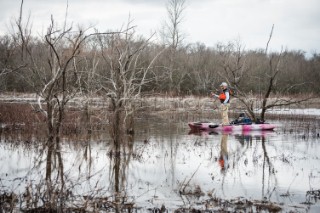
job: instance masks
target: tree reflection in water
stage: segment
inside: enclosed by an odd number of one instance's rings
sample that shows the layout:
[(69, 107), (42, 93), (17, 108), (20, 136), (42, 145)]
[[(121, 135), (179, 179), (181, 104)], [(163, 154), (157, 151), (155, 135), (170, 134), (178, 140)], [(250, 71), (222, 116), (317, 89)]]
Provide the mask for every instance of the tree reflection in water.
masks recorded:
[(127, 202), (127, 175), (131, 158), (132, 157), (133, 149), (134, 139), (133, 135), (122, 134), (118, 139), (122, 138), (121, 139), (121, 143), (117, 142), (113, 144), (109, 151), (110, 164), (109, 181), (114, 188), (114, 192), (113, 197), (115, 206), (113, 206), (116, 212), (120, 212), (125, 209), (132, 209), (134, 203)]
[[(278, 135), (258, 134), (227, 134), (187, 135), (185, 129), (176, 129), (170, 125), (162, 129), (151, 127), (157, 130), (151, 133), (148, 125), (135, 135), (123, 133), (118, 137), (118, 141), (106, 134), (94, 133), (76, 138), (62, 139), (62, 141), (51, 146), (47, 143), (31, 142), (21, 142), (21, 137), (11, 138), (11, 142), (4, 140), (0, 143), (1, 153), (5, 156), (12, 155), (12, 160), (16, 165), (15, 169), (6, 168), (1, 162), (2, 173), (1, 180), (2, 189), (14, 189), (18, 202), (11, 205), (24, 210), (45, 211), (50, 209), (59, 211), (87, 211), (114, 212), (133, 211), (139, 208), (145, 213), (148, 207), (153, 210), (169, 209), (169, 212), (182, 206), (199, 209), (207, 208), (214, 210), (214, 202), (220, 199), (226, 199), (231, 204), (233, 199), (243, 201), (249, 199), (284, 202), (291, 199), (302, 200), (296, 194), (300, 188), (310, 191), (310, 189), (303, 186), (306, 175), (293, 176), (287, 175), (289, 171), (295, 174), (302, 171), (309, 175), (309, 184), (314, 188), (317, 178), (317, 170), (313, 169), (312, 177), (308, 166), (300, 171), (295, 162), (306, 166), (319, 162), (316, 156), (316, 148), (308, 149), (306, 142), (292, 144)], [(314, 158), (305, 158), (305, 149)], [(9, 158), (3, 157), (2, 162), (10, 163)], [(282, 196), (286, 191), (290, 191), (286, 197)], [(295, 184), (299, 179), (299, 186)], [(318, 144), (313, 143), (314, 148)], [(14, 155), (18, 151), (20, 155)]]
[[(0, 210), (6, 212), (11, 212), (15, 209), (20, 209), (25, 212), (54, 212), (93, 211), (115, 212), (130, 211), (133, 209), (132, 198), (129, 202), (127, 193), (128, 189), (127, 176), (129, 165), (132, 157), (134, 141), (133, 135), (123, 134), (121, 138), (121, 143), (106, 142), (106, 137), (99, 134), (97, 139), (91, 134), (73, 140), (78, 142), (65, 141), (52, 143), (46, 142), (40, 143), (38, 139), (26, 140), (21, 141), (22, 136), (13, 137), (6, 135), (1, 137), (5, 143), (1, 142), (0, 148), (3, 154), (10, 153), (14, 153), (18, 150), (19, 155), (14, 155), (12, 160), (17, 168), (13, 170), (6, 169), (1, 163), (5, 176), (1, 175), (0, 194), (1, 201), (0, 206)], [(104, 151), (97, 150), (97, 145), (93, 148), (91, 142), (101, 140), (101, 146)], [(10, 156), (1, 159), (8, 163)], [(15, 189), (13, 192), (9, 189)]]

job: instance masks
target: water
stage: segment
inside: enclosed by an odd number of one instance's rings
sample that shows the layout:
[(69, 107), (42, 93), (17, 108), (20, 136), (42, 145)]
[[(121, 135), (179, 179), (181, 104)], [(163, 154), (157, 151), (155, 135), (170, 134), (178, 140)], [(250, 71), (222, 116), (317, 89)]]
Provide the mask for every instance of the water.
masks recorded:
[[(189, 129), (185, 119), (178, 119), (169, 117), (153, 117), (138, 119), (134, 137), (127, 136), (127, 142), (120, 147), (120, 152), (116, 152), (108, 136), (97, 132), (89, 139), (65, 139), (60, 148), (55, 150), (52, 162), (52, 171), (51, 176), (54, 187), (57, 191), (63, 182), (71, 198), (68, 202), (81, 206), (86, 200), (86, 196), (105, 199), (112, 202), (115, 194), (123, 199), (123, 203), (135, 205), (140, 213), (150, 209), (159, 208), (163, 205), (170, 210), (186, 207), (201, 209), (205, 209), (205, 201), (213, 197), (225, 199), (248, 200), (266, 200), (281, 204), (287, 209), (294, 206), (304, 211), (311, 207), (310, 212), (317, 212), (320, 207), (320, 202), (306, 195), (308, 190), (320, 190), (320, 142), (319, 137), (307, 137), (293, 133), (285, 133), (280, 127), (273, 132), (256, 132), (249, 134), (234, 133), (229, 135), (204, 133), (198, 134), (189, 134)], [(25, 195), (27, 191), (33, 195), (45, 193), (48, 149), (43, 142), (21, 136), (2, 135), (0, 146), (0, 193), (11, 192)], [(22, 198), (17, 205), (24, 207), (30, 205)], [(38, 207), (43, 202), (39, 198)], [(312, 203), (308, 205), (303, 203)]]

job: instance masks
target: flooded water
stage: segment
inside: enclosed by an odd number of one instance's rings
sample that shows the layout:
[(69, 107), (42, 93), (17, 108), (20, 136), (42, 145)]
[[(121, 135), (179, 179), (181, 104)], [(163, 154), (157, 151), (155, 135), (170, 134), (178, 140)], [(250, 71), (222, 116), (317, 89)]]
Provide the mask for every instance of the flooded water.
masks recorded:
[[(205, 201), (214, 198), (233, 200), (264, 200), (278, 203), (286, 209), (293, 207), (297, 208), (303, 212), (320, 212), (320, 206), (319, 197), (309, 196), (308, 191), (320, 190), (320, 140), (319, 135), (307, 135), (286, 130), (281, 126), (271, 132), (254, 132), (246, 134), (237, 133), (225, 134), (204, 132), (196, 134), (190, 134), (186, 119), (151, 117), (147, 119), (138, 119), (134, 136), (127, 136), (127, 141), (116, 152), (108, 135), (96, 132), (88, 139), (65, 139), (55, 153), (52, 162), (52, 182), (56, 184), (57, 189), (63, 185), (71, 196), (68, 202), (70, 206), (83, 206), (82, 202), (87, 202), (87, 197), (103, 198), (112, 202), (116, 193), (121, 198), (123, 203), (136, 206), (136, 212), (147, 212), (165, 206), (168, 212), (181, 208), (194, 208), (202, 210), (209, 208)], [(45, 188), (48, 163), (47, 158), (48, 152), (45, 143), (32, 138), (26, 139), (21, 136), (12, 136), (2, 134), (0, 146), (0, 186), (1, 193), (10, 192), (20, 195), (19, 201), (16, 205), (22, 208), (32, 205), (25, 198), (27, 194), (31, 194), (31, 200), (39, 206), (44, 202), (42, 198), (37, 198)]]

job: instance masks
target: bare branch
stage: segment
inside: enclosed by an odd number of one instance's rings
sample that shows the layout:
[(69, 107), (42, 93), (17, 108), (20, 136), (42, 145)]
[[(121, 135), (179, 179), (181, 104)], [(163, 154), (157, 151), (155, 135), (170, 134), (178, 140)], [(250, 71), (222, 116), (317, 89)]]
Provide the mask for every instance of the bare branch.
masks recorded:
[(265, 53), (267, 54), (268, 49), (270, 41), (271, 41), (272, 36), (274, 28), (274, 24), (273, 23), (271, 30), (268, 41), (266, 45)]

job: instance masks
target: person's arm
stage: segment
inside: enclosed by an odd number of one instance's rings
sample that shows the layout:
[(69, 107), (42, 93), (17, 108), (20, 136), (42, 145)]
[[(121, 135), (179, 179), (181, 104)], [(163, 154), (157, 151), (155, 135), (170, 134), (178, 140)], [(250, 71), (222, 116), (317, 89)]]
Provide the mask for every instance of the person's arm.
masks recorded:
[(223, 103), (223, 104), (227, 104), (229, 100), (230, 96), (229, 97), (229, 92), (227, 91), (226, 90), (225, 95), (226, 97)]
[(213, 97), (219, 98), (219, 95), (215, 94), (216, 93), (211, 92), (212, 97), (215, 98)]

